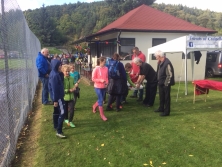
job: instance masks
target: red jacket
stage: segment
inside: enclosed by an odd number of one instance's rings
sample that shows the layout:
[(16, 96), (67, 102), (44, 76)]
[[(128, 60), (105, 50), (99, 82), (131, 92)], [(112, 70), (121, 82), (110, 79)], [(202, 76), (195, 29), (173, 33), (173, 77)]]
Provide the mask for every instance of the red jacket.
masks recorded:
[[(132, 72), (131, 70), (130, 76), (131, 80), (135, 83), (137, 81), (140, 70), (140, 67), (135, 64), (136, 63), (131, 62), (132, 68)], [(136, 57), (140, 58), (144, 63), (146, 60), (146, 58), (144, 54), (140, 51), (139, 55), (138, 56), (134, 54), (132, 57), (132, 60)]]

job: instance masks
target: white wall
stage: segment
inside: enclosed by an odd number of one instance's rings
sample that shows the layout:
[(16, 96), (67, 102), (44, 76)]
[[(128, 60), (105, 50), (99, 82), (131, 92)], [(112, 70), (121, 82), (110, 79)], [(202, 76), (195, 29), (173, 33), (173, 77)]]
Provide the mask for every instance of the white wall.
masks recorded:
[[(136, 43), (135, 46), (137, 46), (145, 55), (148, 60), (147, 50), (152, 47), (152, 39), (155, 38), (166, 38), (166, 41), (169, 41), (179, 37), (188, 35), (191, 33), (153, 33), (137, 32), (133, 33), (127, 32), (125, 32), (121, 34), (121, 38), (135, 38)], [(200, 79), (204, 79), (205, 77), (205, 70), (206, 56), (206, 52), (202, 53), (202, 56), (198, 65), (194, 62), (194, 75), (192, 78), (192, 71), (191, 60), (194, 61), (193, 59), (188, 59), (187, 62), (187, 73), (188, 81), (190, 81)], [(173, 54), (167, 54), (167, 58), (169, 58), (172, 63), (174, 67), (175, 75), (175, 80), (178, 81), (180, 80), (183, 81), (185, 80), (185, 72), (184, 68), (185, 64), (185, 60), (183, 59), (182, 58), (182, 53), (175, 53)], [(156, 70), (157, 66), (157, 61), (155, 60), (151, 60), (153, 56), (150, 56), (150, 61), (149, 61), (152, 67)], [(202, 34), (194, 34), (197, 35), (204, 35)]]
[[(191, 33), (162, 33), (142, 32), (122, 32), (120, 36), (120, 38), (135, 38), (135, 46), (137, 46), (145, 55), (148, 60), (147, 50), (152, 47), (152, 39), (155, 38), (166, 38), (166, 41), (169, 41), (179, 37), (188, 35)], [(187, 64), (188, 62), (187, 71), (188, 81), (192, 81), (193, 79), (197, 80), (198, 79), (204, 79), (205, 73), (206, 53), (202, 53), (202, 56), (198, 65), (197, 66), (194, 61), (194, 65), (194, 75), (192, 80), (191, 60), (194, 60), (192, 59), (188, 59)], [(172, 54), (167, 54), (167, 56), (171, 61), (174, 67), (175, 75), (175, 80), (177, 81), (181, 79), (181, 81), (184, 81), (185, 76), (184, 75), (184, 59), (182, 59), (182, 53), (176, 53)], [(116, 32), (102, 37), (100, 37), (100, 40), (106, 40), (114, 38), (117, 38), (118, 34)], [(150, 58), (150, 63), (155, 70), (157, 65), (156, 66), (157, 61), (155, 60), (151, 60), (151, 55)], [(200, 36), (205, 35), (207, 34), (202, 34), (198, 33), (200, 34), (194, 34)], [(129, 61), (123, 61), (124, 64)]]
[(122, 32), (120, 38), (135, 38), (135, 46), (137, 46), (146, 56), (147, 58), (147, 49), (152, 47), (152, 39), (155, 38), (166, 38), (166, 41), (170, 41), (171, 40), (182, 36), (189, 35), (189, 33), (161, 33), (137, 32)]

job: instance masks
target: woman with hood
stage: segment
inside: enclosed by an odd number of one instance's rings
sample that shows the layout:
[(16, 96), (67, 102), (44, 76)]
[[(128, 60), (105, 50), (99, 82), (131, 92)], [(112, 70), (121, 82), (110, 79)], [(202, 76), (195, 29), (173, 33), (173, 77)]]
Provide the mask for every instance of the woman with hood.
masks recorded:
[(96, 66), (92, 73), (92, 81), (94, 82), (94, 86), (96, 94), (97, 94), (98, 98), (97, 102), (93, 105), (93, 113), (96, 113), (96, 108), (99, 107), (99, 110), (101, 118), (104, 122), (105, 121), (108, 119), (104, 116), (103, 105), (103, 100), (106, 90), (106, 88), (108, 84), (108, 69), (105, 65), (106, 61), (106, 58), (104, 57), (100, 57), (99, 60), (99, 66)]
[(62, 79), (59, 73), (60, 70), (61, 72), (61, 61), (57, 60), (58, 59), (53, 59), (51, 62), (52, 71), (51, 72), (49, 76), (49, 81), (48, 86), (50, 94), (50, 96), (53, 102), (54, 107), (53, 118), (54, 130), (55, 128), (57, 132), (56, 136), (60, 137), (61, 138), (65, 138), (67, 137), (63, 135), (62, 130), (64, 118), (64, 112), (65, 114), (64, 107), (65, 103), (64, 102), (64, 88)]

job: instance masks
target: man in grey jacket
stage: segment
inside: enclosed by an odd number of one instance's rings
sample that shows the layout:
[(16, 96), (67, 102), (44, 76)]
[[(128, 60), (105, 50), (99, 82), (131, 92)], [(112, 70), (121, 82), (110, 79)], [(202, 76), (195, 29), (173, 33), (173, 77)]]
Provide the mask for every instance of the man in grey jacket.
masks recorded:
[(170, 114), (170, 106), (171, 100), (170, 96), (171, 86), (175, 84), (174, 73), (174, 69), (169, 59), (165, 57), (165, 54), (161, 51), (160, 50), (155, 53), (155, 54), (156, 59), (158, 60), (157, 75), (158, 84), (159, 90), (159, 102), (160, 100), (159, 108), (154, 112), (161, 112), (160, 116), (169, 116)]

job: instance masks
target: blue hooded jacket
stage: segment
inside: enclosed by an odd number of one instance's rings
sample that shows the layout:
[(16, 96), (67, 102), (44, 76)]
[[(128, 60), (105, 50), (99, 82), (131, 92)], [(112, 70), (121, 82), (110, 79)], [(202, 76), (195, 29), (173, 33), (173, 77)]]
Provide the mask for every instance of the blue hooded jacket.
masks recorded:
[(49, 81), (48, 86), (50, 94), (50, 96), (53, 102), (58, 102), (59, 99), (63, 99), (64, 97), (64, 88), (61, 76), (60, 75), (58, 70), (60, 65), (61, 65), (61, 61), (57, 60), (58, 59), (53, 59), (51, 62), (52, 71), (51, 72), (49, 76)]
[(38, 71), (38, 76), (41, 77), (45, 77), (46, 74), (49, 74), (50, 68), (49, 69), (49, 64), (46, 57), (39, 52), (37, 57), (36, 60), (36, 64)]

